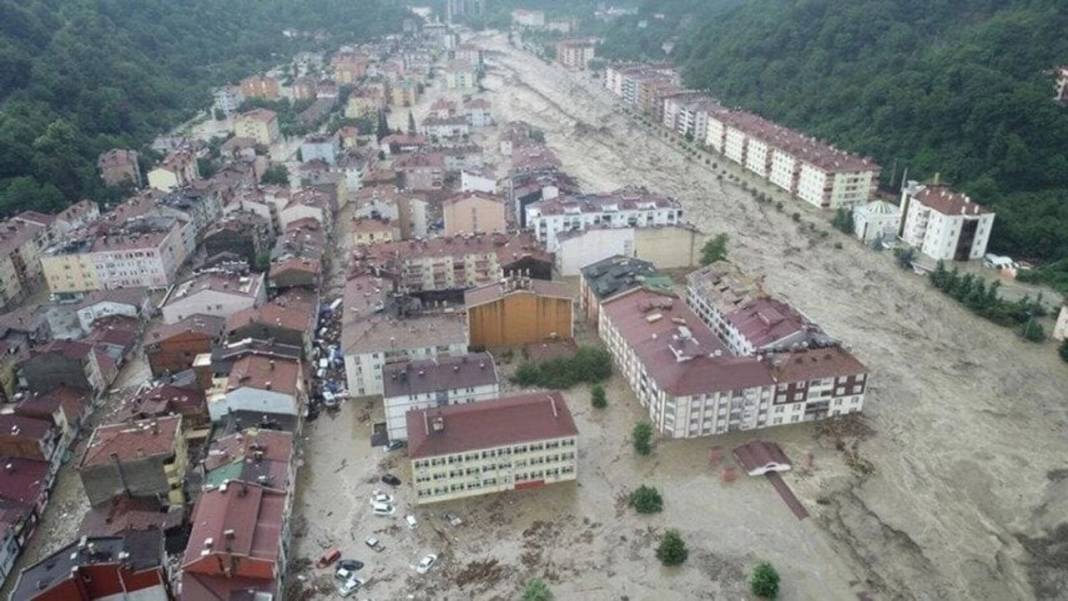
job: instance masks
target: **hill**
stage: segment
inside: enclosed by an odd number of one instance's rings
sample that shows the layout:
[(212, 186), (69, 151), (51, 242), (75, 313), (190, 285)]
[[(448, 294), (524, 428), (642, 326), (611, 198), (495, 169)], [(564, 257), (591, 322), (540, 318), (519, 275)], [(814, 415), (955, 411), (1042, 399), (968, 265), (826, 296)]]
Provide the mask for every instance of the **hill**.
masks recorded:
[[(158, 134), (174, 126), (210, 103), (210, 89), (277, 63), (299, 50), (330, 46), (399, 30), (404, 10), (389, 0), (186, 0), (178, 3), (161, 0), (27, 0), (0, 3), (0, 214), (5, 215), (25, 209), (52, 210), (86, 196), (103, 201), (115, 192), (104, 189), (95, 174), (95, 159), (101, 151), (116, 146), (140, 148)], [(283, 29), (317, 32), (317, 36), (283, 36)]]
[[(843, 147), (875, 157), (884, 167), (884, 186), (896, 189), (906, 168), (910, 179), (929, 179), (936, 174), (999, 212), (990, 249), (1018, 257), (1048, 260), (1068, 257), (1068, 109), (1054, 103), (1050, 69), (1068, 62), (1068, 4), (1054, 0), (751, 0), (726, 10), (693, 12), (674, 33), (679, 39), (672, 55), (682, 68), (689, 86), (708, 90), (726, 104), (750, 109), (777, 121), (830, 140)], [(618, 50), (619, 36), (608, 36), (615, 55), (626, 55)], [(646, 3), (651, 10), (664, 10), (659, 3)]]

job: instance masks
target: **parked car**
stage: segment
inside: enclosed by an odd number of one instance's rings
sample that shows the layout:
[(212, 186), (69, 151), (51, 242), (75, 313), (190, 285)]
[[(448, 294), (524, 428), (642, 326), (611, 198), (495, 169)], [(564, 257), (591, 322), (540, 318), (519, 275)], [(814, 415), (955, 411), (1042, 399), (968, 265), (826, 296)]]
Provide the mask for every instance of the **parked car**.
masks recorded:
[(452, 512), (445, 512), (442, 517), (452, 526), (459, 526), (463, 524), (462, 519), (456, 514)]
[(437, 560), (437, 556), (434, 554), (428, 554), (421, 559), (415, 568), (418, 574), (427, 574), (435, 564)]
[(322, 568), (331, 565), (341, 557), (341, 550), (334, 548), (326, 551), (321, 555), (317, 562), (318, 567)]
[(385, 550), (385, 547), (381, 544), (380, 540), (375, 537), (370, 537), (365, 540), (365, 543), (368, 547), (377, 552), (381, 552)]
[(364, 585), (365, 581), (354, 576), (351, 576), (344, 579), (338, 578), (337, 591), (340, 597), (347, 597), (351, 595)]
[(411, 529), (415, 529), (418, 523), (414, 515), (410, 514), (405, 516), (405, 520), (410, 530)]
[(359, 560), (353, 559), (343, 559), (338, 562), (338, 570), (342, 569), (354, 572), (358, 570), (363, 568), (365, 564)]
[(386, 451), (394, 451), (399, 450), (406, 447), (407, 445), (406, 441), (402, 440), (395, 440), (389, 442), (386, 446)]
[(371, 497), (371, 504), (379, 503), (388, 504), (393, 504), (394, 500), (394, 497), (379, 490), (374, 490)]
[(397, 477), (391, 474), (387, 473), (387, 474), (383, 475), (381, 479), (383, 483), (388, 484), (392, 486), (398, 486), (401, 484), (401, 480)]
[(386, 517), (394, 515), (396, 510), (394, 506), (390, 504), (384, 503), (372, 503), (372, 511), (374, 515), (382, 516)]

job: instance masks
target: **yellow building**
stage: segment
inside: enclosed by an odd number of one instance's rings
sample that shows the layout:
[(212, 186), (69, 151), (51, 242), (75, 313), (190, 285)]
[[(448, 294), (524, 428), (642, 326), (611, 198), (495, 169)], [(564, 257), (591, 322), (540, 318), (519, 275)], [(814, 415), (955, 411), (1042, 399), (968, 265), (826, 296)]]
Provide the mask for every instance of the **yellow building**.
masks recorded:
[(370, 96), (362, 96), (355, 93), (349, 96), (345, 109), (345, 117), (351, 119), (356, 119), (368, 115), (372, 115), (378, 110), (379, 106), (378, 100)]
[(267, 109), (258, 108), (239, 115), (235, 123), (235, 136), (250, 138), (262, 145), (268, 146), (278, 140), (280, 136), (278, 121), (276, 113)]
[(401, 239), (401, 235), (399, 227), (388, 220), (384, 220), (369, 218), (354, 219), (352, 225), (353, 241), (356, 246), (365, 245), (370, 245), (378, 243), (396, 241)]
[(85, 246), (84, 249), (65, 247), (58, 252), (42, 255), (40, 259), (45, 280), (51, 293), (56, 294), (91, 291), (101, 289), (101, 285), (98, 276), (93, 256), (90, 252), (90, 244), (86, 241), (79, 241), (71, 244)]
[(23, 290), (11, 255), (0, 256), (0, 305), (5, 305), (21, 297)]

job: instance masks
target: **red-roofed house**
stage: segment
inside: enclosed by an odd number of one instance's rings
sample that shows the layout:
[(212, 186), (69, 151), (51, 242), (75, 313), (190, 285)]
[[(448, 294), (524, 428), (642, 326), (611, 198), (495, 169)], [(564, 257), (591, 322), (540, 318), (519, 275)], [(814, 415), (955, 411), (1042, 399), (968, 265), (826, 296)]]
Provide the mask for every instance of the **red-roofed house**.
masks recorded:
[(255, 484), (234, 482), (204, 493), (197, 503), (192, 520), (192, 530), (182, 563), (181, 584), (181, 601), (216, 601), (238, 599), (241, 593), (264, 593), (280, 599), (286, 562), (286, 545), (289, 535), (285, 507), (285, 494)]
[(317, 289), (321, 279), (321, 264), (319, 260), (305, 258), (293, 257), (273, 262), (270, 267), (269, 280), (270, 287), (274, 289), (285, 289), (297, 287)]
[(122, 495), (165, 499), (171, 504), (181, 505), (185, 499), (183, 487), (187, 466), (186, 440), (181, 428), (182, 416), (171, 416), (128, 423), (101, 426), (94, 432), (78, 465), (78, 470), (87, 496), (92, 505), (100, 505)]
[(209, 413), (213, 422), (223, 421), (231, 411), (249, 411), (274, 414), (299, 415), (305, 398), (305, 386), (300, 361), (268, 357), (251, 353), (234, 362), (228, 377), (220, 380), (208, 395)]
[(144, 338), (144, 350), (149, 362), (153, 375), (158, 376), (182, 371), (191, 368), (197, 355), (205, 353), (210, 353), (213, 343), (221, 338), (225, 330), (225, 318), (217, 316), (197, 314), (172, 324), (159, 324), (148, 331)]
[(576, 479), (578, 429), (560, 392), (531, 393), (472, 403), (409, 411), (406, 417), (413, 482), (419, 504), (423, 504), (503, 491), (528, 489)]
[(0, 584), (10, 573), (15, 560), (32, 534), (48, 502), (53, 475), (48, 462), (22, 458), (0, 456)]
[(904, 242), (919, 249), (922, 253), (934, 259), (964, 261), (982, 258), (985, 254), (995, 217), (993, 213), (964, 194), (956, 192), (944, 186), (926, 186), (913, 181), (908, 183), (902, 193), (899, 235)]
[(59, 448), (66, 449), (69, 445), (71, 440), (79, 434), (85, 417), (87, 417), (90, 400), (85, 392), (80, 391), (64, 386), (60, 386), (46, 393), (32, 393), (15, 407), (15, 414), (42, 420), (50, 420), (60, 433)]
[(109, 381), (109, 373), (115, 365), (103, 365), (101, 354), (94, 352), (94, 346), (83, 342), (56, 340), (32, 351), (29, 358), (19, 364), (20, 378), (32, 392), (46, 392), (60, 386), (64, 386), (90, 393), (98, 393), (105, 389)]
[(48, 419), (39, 419), (13, 414), (0, 414), (0, 457), (9, 457), (29, 459), (49, 463), (52, 475), (57, 472), (61, 463), (64, 449), (60, 449), (61, 432)]
[(290, 289), (264, 305), (237, 312), (227, 319), (226, 328), (228, 340), (234, 342), (245, 339), (266, 340), (273, 340), (279, 343), (302, 347), (306, 357), (311, 351), (311, 346), (319, 309), (319, 301), (317, 293), (299, 289)]

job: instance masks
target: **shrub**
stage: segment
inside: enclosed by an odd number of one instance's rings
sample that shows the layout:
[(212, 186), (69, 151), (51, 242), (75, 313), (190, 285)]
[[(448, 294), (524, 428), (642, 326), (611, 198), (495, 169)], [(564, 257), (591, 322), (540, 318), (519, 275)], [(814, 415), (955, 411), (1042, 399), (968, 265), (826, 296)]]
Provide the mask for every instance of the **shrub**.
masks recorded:
[(522, 597), (522, 601), (553, 601), (554, 595), (542, 579), (535, 578), (528, 581), (523, 590)]
[(633, 446), (636, 452), (641, 455), (649, 455), (652, 450), (652, 440), (653, 430), (652, 425), (647, 422), (640, 422), (634, 426), (632, 433), (632, 440)]
[(800, 222), (801, 220), (801, 215), (799, 212), (796, 212), (792, 213), (791, 217), (794, 222)]
[(832, 221), (833, 227), (846, 234), (850, 235), (854, 235), (854, 227), (852, 211), (846, 208), (838, 208)]
[(1062, 359), (1066, 362), (1068, 362), (1068, 337), (1062, 343), (1059, 348), (1059, 354)]
[(656, 554), (657, 558), (666, 566), (675, 566), (684, 563), (688, 557), (688, 550), (678, 531), (670, 528), (666, 532), (657, 549)]
[(603, 409), (607, 406), (607, 402), (605, 390), (603, 386), (599, 384), (595, 384), (591, 389), (592, 405), (594, 408)]
[(912, 263), (915, 257), (915, 250), (911, 248), (903, 249), (899, 248), (894, 250), (895, 259), (899, 267), (903, 269), (908, 270), (912, 268)]
[(1041, 324), (1031, 318), (1021, 326), (1020, 332), (1024, 339), (1031, 342), (1043, 342), (1046, 338), (1044, 330)]
[(752, 574), (750, 582), (753, 594), (759, 597), (769, 599), (774, 599), (778, 596), (779, 588), (780, 578), (777, 572), (771, 564), (767, 562), (762, 562), (757, 565)]
[(641, 514), (650, 514), (662, 511), (663, 505), (663, 501), (659, 492), (656, 488), (649, 486), (643, 485), (632, 491), (628, 499), (628, 504)]
[(721, 233), (709, 240), (702, 248), (702, 257), (701, 259), (702, 265), (707, 265), (727, 258), (727, 245), (729, 238), (726, 233)]

